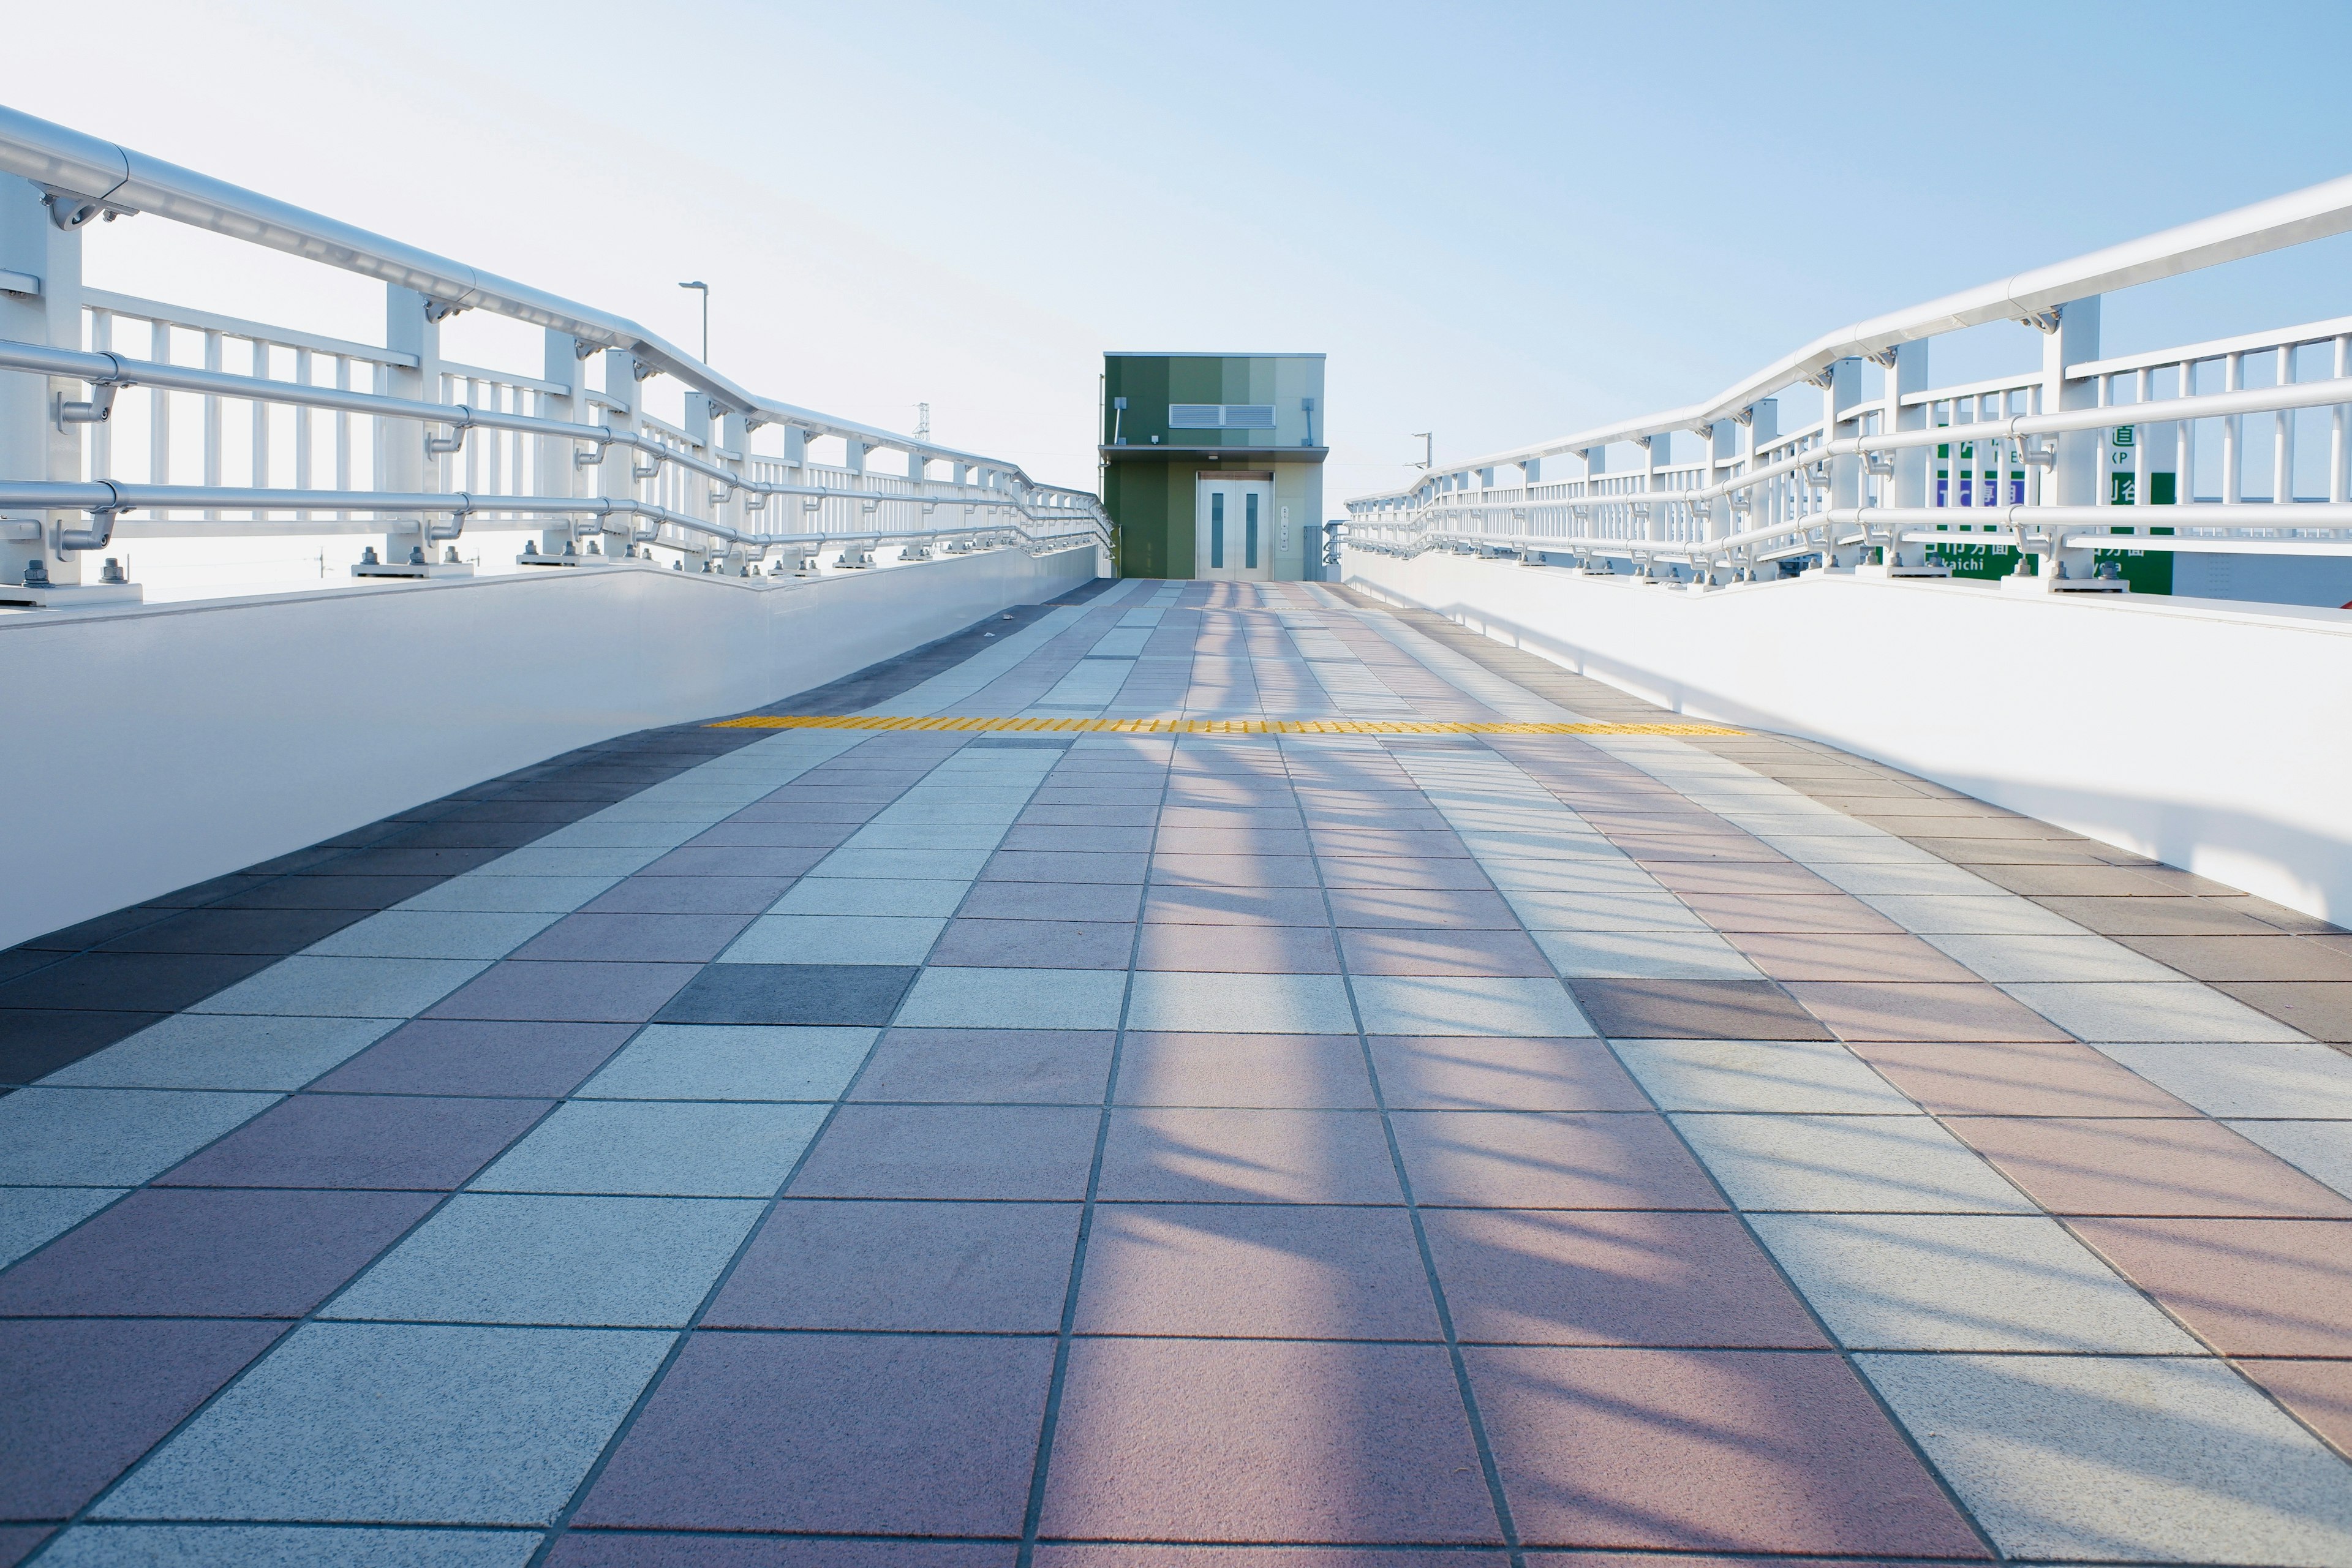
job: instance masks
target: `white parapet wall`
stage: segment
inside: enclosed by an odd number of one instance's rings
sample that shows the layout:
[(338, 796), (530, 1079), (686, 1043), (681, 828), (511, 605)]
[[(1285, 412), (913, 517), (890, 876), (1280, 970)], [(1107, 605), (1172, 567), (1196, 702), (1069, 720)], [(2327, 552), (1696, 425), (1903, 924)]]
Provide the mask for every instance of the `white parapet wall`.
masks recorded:
[(1011, 549), (808, 580), (745, 580), (615, 565), (99, 611), (0, 614), (0, 796), (17, 803), (16, 827), (0, 855), (0, 947), (257, 863), (575, 747), (638, 730), (733, 713), (775, 701), (960, 630), (1008, 606), (1045, 601), (1096, 577), (1099, 558), (1092, 546), (1036, 557)]
[(1379, 598), (1434, 611), (1496, 639), (1686, 715), (1822, 739), (1999, 805), (2341, 923), (2352, 924), (2352, 612), (2158, 597), (2017, 593), (1991, 585), (1809, 573), (1800, 579), (1702, 592), (1433, 552), (1410, 560), (1349, 551), (1343, 581)]

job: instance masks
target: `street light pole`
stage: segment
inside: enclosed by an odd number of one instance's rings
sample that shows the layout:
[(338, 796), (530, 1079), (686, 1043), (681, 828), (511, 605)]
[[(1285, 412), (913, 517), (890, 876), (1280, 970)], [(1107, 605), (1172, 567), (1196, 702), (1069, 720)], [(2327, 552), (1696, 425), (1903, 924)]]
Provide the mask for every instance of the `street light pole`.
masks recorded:
[(707, 366), (709, 362), (709, 286), (705, 282), (697, 280), (678, 283), (679, 288), (700, 291), (701, 298), (701, 315), (702, 322), (701, 353), (702, 363)]

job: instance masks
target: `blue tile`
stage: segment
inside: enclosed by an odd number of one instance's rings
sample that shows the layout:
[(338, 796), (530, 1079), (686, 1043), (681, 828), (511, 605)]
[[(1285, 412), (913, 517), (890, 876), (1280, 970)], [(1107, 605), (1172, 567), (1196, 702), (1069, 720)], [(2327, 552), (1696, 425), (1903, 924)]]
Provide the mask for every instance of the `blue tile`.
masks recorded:
[(652, 1331), (317, 1323), (300, 1329), (134, 1472), (94, 1512), (102, 1519), (244, 1520), (545, 1525), (560, 1510), (667, 1353), (674, 1336)]
[(129, 1186), (145, 1182), (277, 1102), (279, 1097), (272, 1094), (33, 1087), (0, 1098), (0, 1184)]
[(728, 963), (705, 966), (660, 1009), (659, 1019), (667, 1023), (877, 1026), (887, 1025), (918, 971), (912, 966), (869, 964), (793, 964)]
[(339, 1065), (396, 1026), (398, 1019), (249, 1016), (184, 1013), (164, 1020), (43, 1079), (47, 1085), (228, 1089), (295, 1090)]
[(470, 1184), (477, 1191), (739, 1197), (766, 1197), (776, 1192), (827, 1112), (823, 1105), (634, 1101), (572, 1101), (562, 1106)]
[(873, 1028), (656, 1024), (649, 1026), (575, 1095), (583, 1099), (722, 1100), (830, 1101), (841, 1095), (881, 1031)]
[(761, 1201), (463, 1194), (452, 1200), (335, 1300), (322, 1316), (330, 1318), (625, 1327), (682, 1326), (690, 1316), (766, 1206)]
[(83, 1187), (0, 1187), (0, 1268), (5, 1268), (119, 1198), (126, 1189)]

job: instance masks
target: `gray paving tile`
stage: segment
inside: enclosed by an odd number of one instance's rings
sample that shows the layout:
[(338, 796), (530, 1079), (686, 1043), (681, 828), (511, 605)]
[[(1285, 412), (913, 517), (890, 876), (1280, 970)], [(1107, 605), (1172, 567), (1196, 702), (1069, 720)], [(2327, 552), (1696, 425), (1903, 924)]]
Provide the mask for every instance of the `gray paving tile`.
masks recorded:
[(126, 1186), (142, 1184), (278, 1101), (278, 1095), (121, 1089), (32, 1087), (0, 1098), (0, 1184)]
[(1985, 979), (1996, 982), (2179, 982), (2182, 974), (2105, 937), (2089, 933), (2065, 934), (2037, 932), (2029, 935), (1938, 933), (1928, 935), (1928, 942)]
[(0, 1268), (4, 1268), (77, 1225), (123, 1194), (125, 1188), (0, 1186)]
[(539, 1531), (520, 1530), (388, 1529), (360, 1526), (216, 1525), (150, 1525), (86, 1523), (70, 1529), (41, 1559), (54, 1568), (306, 1568), (330, 1562), (341, 1568), (523, 1568), (543, 1538)]
[(1920, 1109), (1843, 1046), (1830, 1042), (1643, 1039), (1616, 1042), (1617, 1053), (1662, 1109), (1671, 1111), (1774, 1112), (1846, 1114), (1909, 1114)]
[(395, 1019), (290, 1016), (250, 1016), (184, 1013), (168, 1018), (40, 1080), (48, 1085), (178, 1089), (288, 1090), (298, 1089), (339, 1065), (396, 1026)]
[(322, 957), (294, 955), (193, 1005), (192, 1012), (405, 1019), (421, 1013), (489, 966), (485, 961)]
[(2352, 1197), (2352, 1121), (2238, 1121), (2228, 1123), (2232, 1129), (2339, 1193)]
[(1857, 1358), (1862, 1368), (2003, 1552), (2025, 1558), (2266, 1563), (2340, 1563), (2352, 1557), (2352, 1471), (2270, 1402), (2217, 1361), (2114, 1357), (1871, 1354)]
[(1676, 1114), (1672, 1120), (1737, 1205), (1747, 1211), (2034, 1213), (2035, 1205), (1927, 1116)]
[(2205, 1350), (2054, 1221), (2039, 1215), (1758, 1214), (1751, 1218), (1757, 1234), (1843, 1344), (1856, 1350), (2068, 1352), (2153, 1355), (2200, 1355)]
[(1913, 864), (1832, 863), (1811, 868), (1817, 875), (1839, 889), (1867, 900), (1881, 894), (1966, 896), (2000, 891), (1997, 886), (1959, 867), (1938, 861)]
[(506, 955), (562, 917), (560, 909), (524, 912), (434, 910), (405, 907), (373, 915), (303, 950), (310, 956), (494, 960)]
[(579, 1099), (777, 1101), (829, 1101), (840, 1096), (881, 1033), (877, 1028), (653, 1024), (644, 1030), (573, 1095)]
[(2251, 1042), (2300, 1040), (2306, 1037), (2294, 1029), (2218, 991), (2190, 981), (2173, 984), (2118, 983), (2095, 984), (2012, 983), (2000, 988), (2076, 1037), (2094, 1042)]
[(2150, 1044), (2105, 1043), (2099, 1047), (2104, 1053), (2207, 1114), (2221, 1117), (2323, 1120), (2352, 1119), (2352, 1059), (2340, 1050), (2308, 1041), (2266, 1044), (2163, 1043)]
[(923, 971), (895, 1019), (901, 1027), (1100, 1029), (1117, 1027), (1128, 976), (1116, 971), (991, 968), (932, 968)]
[(2072, 935), (2083, 933), (2082, 926), (2030, 900), (2005, 892), (1991, 897), (1902, 894), (1864, 894), (1861, 901), (1879, 910), (1908, 931), (1921, 934)]
[(1656, 887), (1633, 889), (1551, 891), (1517, 888), (1505, 889), (1504, 896), (1529, 931), (1705, 931), (1706, 923), (1682, 900)]
[(1528, 978), (1357, 976), (1351, 983), (1365, 1030), (1370, 1034), (1423, 1036), (1452, 1035), (1546, 1037), (1590, 1036), (1596, 1033), (1564, 987), (1557, 981)]
[(648, 1331), (318, 1323), (302, 1328), (130, 1476), (96, 1512), (101, 1518), (546, 1524), (562, 1506), (667, 1352), (672, 1335)]
[(1184, 972), (1140, 972), (1136, 974), (1128, 1016), (1129, 1026), (1139, 1030), (1213, 1034), (1234, 1033), (1318, 1035), (1354, 1034), (1356, 1025), (1345, 982), (1337, 974), (1283, 974), (1226, 973), (1213, 976)]
[(474, 1191), (710, 1197), (766, 1197), (776, 1192), (824, 1118), (824, 1105), (651, 1101), (572, 1101), (562, 1106), (469, 1184)]
[(967, 879), (836, 879), (816, 874), (801, 879), (773, 904), (773, 915), (903, 917), (942, 919), (953, 915), (971, 887)]
[(550, 847), (533, 846), (511, 851), (482, 869), (508, 877), (625, 877), (661, 858), (667, 851), (662, 847)]
[(760, 1201), (466, 1193), (456, 1196), (328, 1306), (325, 1318), (622, 1327), (684, 1326), (766, 1206)]
[(1722, 937), (1709, 931), (1658, 930), (1620, 931), (1536, 929), (1530, 935), (1563, 977), (1731, 979), (1759, 979), (1756, 968)]

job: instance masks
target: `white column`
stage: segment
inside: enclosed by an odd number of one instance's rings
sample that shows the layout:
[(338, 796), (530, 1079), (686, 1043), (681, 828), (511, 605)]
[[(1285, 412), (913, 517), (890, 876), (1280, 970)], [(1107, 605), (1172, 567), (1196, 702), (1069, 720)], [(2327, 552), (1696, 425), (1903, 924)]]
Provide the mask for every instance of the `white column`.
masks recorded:
[[(572, 335), (550, 329), (545, 332), (542, 378), (562, 390), (539, 395), (537, 414), (541, 417), (576, 424), (583, 422), (584, 406), (581, 397), (584, 379), (583, 344)], [(567, 498), (578, 494), (578, 467), (574, 455), (585, 449), (578, 442), (550, 437), (537, 438), (534, 491), (540, 496)], [(560, 555), (572, 536), (569, 520), (551, 517), (541, 531), (537, 548), (543, 553)]]
[[(1883, 426), (1889, 430), (1925, 430), (1931, 410), (1925, 403), (1904, 408), (1900, 398), (1927, 389), (1929, 342), (1923, 340), (1896, 345), (1894, 363), (1886, 372), (1886, 417)], [(1894, 476), (1888, 490), (1894, 506), (1915, 508), (1928, 505), (1934, 447), (1916, 447), (1898, 449), (1894, 455)], [(1924, 546), (1903, 547), (1896, 527), (1897, 539), (1887, 547), (1886, 564), (1918, 564), (1925, 559)]]
[[(2100, 298), (2095, 296), (2063, 305), (2055, 330), (2043, 335), (2042, 407), (2045, 412), (2098, 406), (2097, 378), (2069, 379), (2065, 367), (2096, 360), (2100, 352)], [(2057, 505), (2089, 506), (2099, 503), (2105, 481), (2105, 433), (2096, 429), (2058, 435), (2056, 459), (2044, 494)], [(2095, 552), (2085, 549), (2057, 551), (2042, 563), (2042, 574), (2045, 582), (2054, 577), (2053, 563), (2063, 563), (2069, 578), (2089, 577), (2094, 571)], [(2053, 541), (2065, 531), (2053, 530)]]
[[(1861, 360), (1847, 356), (1828, 365), (1823, 389), (1824, 438), (1833, 440), (1853, 437), (1858, 429), (1861, 406)], [(1854, 508), (1861, 503), (1863, 459), (1850, 456), (1827, 458), (1830, 479), (1826, 503), (1832, 509)], [(1861, 557), (1861, 546), (1840, 546), (1837, 542), (1844, 525), (1830, 523), (1824, 527), (1823, 565), (1835, 568), (1852, 567)]]
[[(427, 313), (432, 301), (421, 293), (395, 285), (387, 285), (386, 348), (396, 353), (415, 357), (415, 364), (388, 366), (387, 395), (397, 398), (436, 403), (441, 402), (440, 325)], [(429, 428), (420, 420), (383, 420), (376, 489), (397, 493), (438, 492), (437, 463), (427, 457), (425, 446)], [(389, 564), (409, 560), (411, 550), (423, 550), (427, 562), (432, 558), (422, 513), (402, 513), (385, 519), (386, 531), (382, 558)]]
[[(638, 416), (642, 383), (635, 374), (637, 361), (628, 350), (614, 347), (604, 350), (604, 422), (608, 427), (635, 436), (639, 429)], [(639, 487), (633, 472), (642, 457), (635, 447), (616, 443), (607, 447), (606, 458), (599, 469), (599, 494), (614, 500), (635, 500)], [(630, 512), (614, 512), (602, 520), (600, 550), (607, 556), (625, 555), (636, 520)]]
[[(0, 269), (37, 279), (38, 293), (0, 292), (0, 338), (79, 351), (81, 341), (81, 231), (57, 227), (38, 186), (20, 178), (0, 175)], [(0, 372), (0, 478), (66, 483), (81, 479), (82, 426), (60, 426), (58, 411), (59, 401), (87, 401), (92, 395), (79, 381)], [(57, 529), (84, 529), (90, 521), (83, 512), (0, 510), (16, 528), (0, 529), (0, 534), (26, 531), (22, 523), (37, 523), (40, 539), (0, 538), (0, 578), (20, 584), (29, 564), (42, 562), (51, 583), (68, 584), (84, 581), (83, 553), (50, 552), (47, 542)]]

